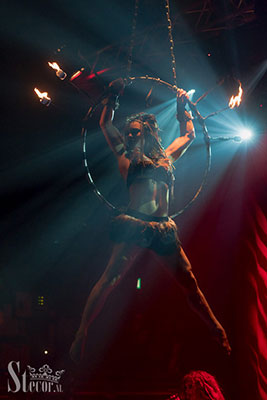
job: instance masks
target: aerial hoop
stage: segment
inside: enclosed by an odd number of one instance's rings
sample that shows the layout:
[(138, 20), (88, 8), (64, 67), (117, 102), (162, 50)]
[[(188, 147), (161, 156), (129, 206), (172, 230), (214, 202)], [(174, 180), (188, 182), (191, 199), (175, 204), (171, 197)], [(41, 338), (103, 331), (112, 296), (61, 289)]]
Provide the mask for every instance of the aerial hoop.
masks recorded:
[(115, 212), (120, 210), (116, 207), (105, 198), (99, 190), (96, 185), (91, 174), (88, 164), (87, 159), (86, 141), (87, 135), (87, 129), (83, 127), (82, 130), (83, 144), (82, 148), (83, 152), (83, 159), (84, 165), (86, 169), (88, 182), (92, 187), (95, 194), (100, 200), (110, 211)]
[[(130, 43), (127, 70), (127, 77), (125, 80), (125, 84), (129, 84), (138, 80), (151, 81), (154, 83), (165, 86), (176, 94), (179, 89), (177, 86), (176, 61), (174, 51), (174, 42), (172, 34), (172, 23), (170, 13), (170, 7), (169, 0), (165, 0), (166, 17), (170, 47), (171, 65), (171, 69), (173, 77), (173, 85), (159, 78), (151, 77), (147, 75), (138, 77), (130, 77), (133, 61), (133, 51), (135, 43), (137, 20), (139, 9), (139, 0), (135, 0), (134, 12), (132, 24), (132, 31)], [(192, 199), (181, 209), (172, 215), (171, 218), (174, 218), (182, 214), (197, 198), (201, 192), (207, 180), (211, 165), (211, 154), (210, 139), (205, 121), (197, 109), (196, 104), (188, 100), (188, 104), (194, 116), (198, 121), (202, 128), (207, 154), (206, 166), (201, 184)], [(113, 206), (101, 193), (96, 186), (94, 182), (88, 166), (86, 148), (86, 140), (87, 130), (83, 128), (83, 149), (84, 163), (87, 173), (88, 180), (92, 187), (94, 192), (103, 203), (112, 211), (120, 211), (117, 207)], [(86, 119), (90, 118), (101, 103), (103, 97), (100, 97), (93, 106), (91, 106), (87, 114)], [(105, 90), (103, 96), (106, 94)]]
[[(202, 181), (194, 196), (192, 198), (183, 208), (171, 215), (171, 218), (174, 218), (180, 215), (189, 207), (190, 207), (200, 194), (204, 186), (205, 186), (210, 169), (211, 165), (211, 154), (210, 139), (205, 121), (197, 109), (195, 104), (188, 100), (188, 104), (194, 116), (198, 121), (202, 127), (207, 154), (206, 166), (202, 180)], [(101, 201), (103, 203), (107, 206), (107, 208), (113, 212), (122, 212), (119, 208), (110, 203), (99, 190), (96, 185), (94, 181), (88, 165), (87, 156), (86, 145), (87, 129), (83, 128), (82, 130), (83, 144), (83, 155), (84, 165), (86, 169), (87, 173), (87, 177), (89, 182), (92, 187), (94, 192)], [(179, 90), (176, 85), (172, 85), (169, 83), (164, 81), (159, 78), (152, 77), (145, 75), (147, 76), (133, 77), (128, 77), (126, 80), (127, 83), (133, 83), (134, 81), (141, 80), (152, 81), (160, 85), (163, 85), (167, 87), (175, 93)], [(93, 106), (91, 106), (87, 114), (85, 119), (87, 120), (92, 117), (95, 111), (101, 103), (102, 98), (96, 102)]]

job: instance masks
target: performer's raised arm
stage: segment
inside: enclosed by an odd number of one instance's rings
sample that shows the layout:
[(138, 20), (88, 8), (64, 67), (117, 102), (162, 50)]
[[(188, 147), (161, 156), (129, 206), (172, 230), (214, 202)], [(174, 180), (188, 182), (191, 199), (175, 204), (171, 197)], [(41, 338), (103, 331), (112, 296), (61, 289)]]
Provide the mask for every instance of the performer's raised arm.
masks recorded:
[(106, 96), (102, 102), (104, 106), (102, 112), (100, 119), (100, 126), (103, 133), (109, 146), (117, 158), (120, 172), (123, 177), (126, 181), (129, 164), (129, 160), (126, 158), (125, 151), (125, 145), (123, 137), (119, 131), (113, 124), (114, 113), (118, 104), (118, 98), (123, 92), (125, 86), (122, 77), (116, 80), (111, 82), (109, 86), (109, 90)]
[(180, 157), (181, 157), (195, 138), (195, 132), (194, 127), (190, 113), (185, 110), (186, 101), (188, 97), (187, 93), (182, 89), (177, 92), (177, 119), (180, 124), (180, 137), (176, 138), (168, 147), (166, 151), (167, 156), (171, 159), (172, 162), (176, 161)]
[(106, 139), (109, 146), (114, 153), (117, 157), (121, 156), (124, 152), (125, 148), (124, 147), (124, 141), (122, 136), (117, 128), (113, 124), (114, 112), (116, 108), (118, 96), (123, 92), (124, 88), (124, 84), (123, 79), (120, 78), (110, 83), (109, 88), (107, 95), (102, 102), (104, 106), (102, 112), (100, 119), (100, 126)]

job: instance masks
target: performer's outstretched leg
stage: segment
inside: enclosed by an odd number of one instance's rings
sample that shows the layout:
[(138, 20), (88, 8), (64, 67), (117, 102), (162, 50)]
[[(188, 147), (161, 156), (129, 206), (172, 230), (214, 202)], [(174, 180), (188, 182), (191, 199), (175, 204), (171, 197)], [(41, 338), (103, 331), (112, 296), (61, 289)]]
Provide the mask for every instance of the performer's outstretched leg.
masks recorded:
[(214, 337), (223, 347), (228, 354), (230, 354), (231, 350), (225, 330), (216, 318), (211, 309), (204, 295), (200, 289), (192, 270), (191, 265), (181, 246), (179, 246), (176, 253), (162, 257), (160, 257), (160, 261), (172, 271), (178, 283), (186, 294), (188, 302), (191, 307), (209, 327)]
[(125, 274), (133, 260), (137, 256), (138, 252), (133, 253), (133, 248), (129, 244), (121, 243), (114, 246), (111, 257), (105, 270), (101, 277), (91, 291), (84, 309), (80, 325), (70, 349), (70, 355), (73, 361), (78, 362), (82, 359), (83, 348), (86, 340), (87, 333), (89, 326), (101, 311), (107, 298), (111, 292)]

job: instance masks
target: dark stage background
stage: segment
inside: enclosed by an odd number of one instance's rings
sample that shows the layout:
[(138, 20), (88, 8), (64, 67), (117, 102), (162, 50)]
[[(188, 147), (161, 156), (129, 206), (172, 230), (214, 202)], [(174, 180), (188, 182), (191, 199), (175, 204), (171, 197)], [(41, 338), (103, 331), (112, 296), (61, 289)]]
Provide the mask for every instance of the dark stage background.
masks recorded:
[[(10, 361), (20, 361), (22, 372), (29, 365), (37, 367), (48, 364), (55, 370), (65, 369), (62, 381), (64, 393), (55, 398), (130, 399), (164, 399), (175, 392), (182, 376), (193, 369), (205, 370), (216, 376), (223, 389), (226, 399), (267, 400), (266, 356), (267, 352), (267, 203), (266, 56), (266, 3), (259, 1), (171, 1), (172, 10), (178, 85), (188, 90), (196, 87), (196, 98), (222, 77), (226, 77), (226, 85), (200, 108), (205, 115), (227, 104), (229, 94), (236, 90), (236, 79), (240, 79), (244, 87), (244, 100), (238, 111), (229, 111), (208, 124), (211, 135), (235, 136), (241, 123), (255, 126), (253, 140), (246, 142), (217, 142), (212, 144), (212, 169), (203, 193), (186, 212), (176, 219), (182, 241), (200, 285), (216, 315), (227, 331), (233, 350), (229, 359), (212, 339), (205, 325), (190, 310), (183, 296), (167, 272), (153, 262), (150, 253), (145, 253), (112, 295), (98, 319), (94, 322), (88, 339), (86, 363), (80, 369), (69, 360), (68, 351), (81, 317), (82, 309), (90, 290), (102, 273), (108, 260), (112, 246), (108, 233), (109, 213), (94, 195), (86, 179), (81, 150), (81, 121), (90, 105), (88, 99), (65, 81), (61, 82), (47, 65), (47, 61), (56, 61), (70, 76), (82, 66), (89, 72), (108, 70), (101, 75), (106, 83), (120, 76), (125, 76), (134, 5), (133, 1), (59, 1), (34, 2), (1, 1), (1, 167), (0, 338), (1, 398), (48, 398), (39, 394), (7, 393), (8, 367)], [(140, 0), (132, 75), (147, 74), (172, 82), (167, 29), (162, 1)], [(98, 110), (88, 124), (87, 152), (91, 170), (99, 189), (116, 205), (127, 204), (127, 193), (117, 170), (116, 162), (98, 128)], [(176, 193), (172, 211), (179, 209), (191, 198), (202, 178), (206, 156), (201, 132), (198, 127), (196, 141), (176, 166)], [(126, 115), (146, 109), (145, 98), (149, 87), (143, 84), (126, 88), (115, 123), (121, 126)], [(156, 115), (163, 103), (172, 101), (171, 93), (156, 87), (150, 108)], [(49, 93), (53, 101), (49, 107), (41, 106), (33, 91), (34, 86)], [(163, 124), (176, 118), (173, 110), (161, 118)], [(141, 278), (141, 289), (137, 289), (137, 278)], [(164, 145), (171, 138), (163, 136)]]

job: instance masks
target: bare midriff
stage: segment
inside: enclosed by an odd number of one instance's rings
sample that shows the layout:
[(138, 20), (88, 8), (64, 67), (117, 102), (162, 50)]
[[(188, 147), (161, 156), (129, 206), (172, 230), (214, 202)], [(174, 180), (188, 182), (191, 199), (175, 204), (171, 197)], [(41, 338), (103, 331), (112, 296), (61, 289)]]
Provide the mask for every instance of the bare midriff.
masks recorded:
[(142, 213), (150, 216), (163, 217), (168, 216), (169, 194), (169, 189), (166, 183), (149, 178), (150, 179), (136, 179), (131, 185), (129, 189), (130, 200), (128, 208)]

